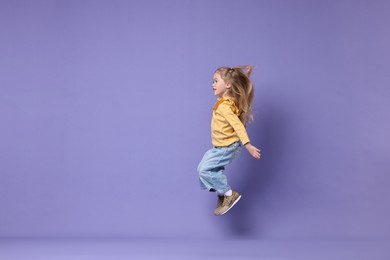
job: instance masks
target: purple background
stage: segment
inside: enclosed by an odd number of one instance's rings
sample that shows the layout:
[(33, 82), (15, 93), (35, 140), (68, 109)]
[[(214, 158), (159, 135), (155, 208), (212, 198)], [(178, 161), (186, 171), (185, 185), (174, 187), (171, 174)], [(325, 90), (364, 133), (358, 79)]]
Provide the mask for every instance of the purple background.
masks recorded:
[[(2, 1), (0, 7), (0, 237), (93, 237), (102, 236), (151, 237), (204, 237), (241, 236), (261, 238), (288, 238), (317, 237), (325, 238), (390, 237), (389, 173), (390, 165), (389, 123), (390, 107), (390, 30), (389, 1), (350, 0), (312, 1), (308, 0), (244, 1), (64, 1)], [(246, 151), (227, 170), (232, 186), (243, 194), (243, 200), (226, 216), (217, 218), (211, 215), (216, 202), (215, 194), (199, 191), (196, 167), (203, 154), (210, 146), (210, 128), (211, 109), (215, 101), (211, 88), (212, 74), (217, 67), (249, 64), (255, 65), (253, 80), (255, 87), (255, 122), (247, 128), (252, 142), (262, 149), (263, 159), (255, 162)]]

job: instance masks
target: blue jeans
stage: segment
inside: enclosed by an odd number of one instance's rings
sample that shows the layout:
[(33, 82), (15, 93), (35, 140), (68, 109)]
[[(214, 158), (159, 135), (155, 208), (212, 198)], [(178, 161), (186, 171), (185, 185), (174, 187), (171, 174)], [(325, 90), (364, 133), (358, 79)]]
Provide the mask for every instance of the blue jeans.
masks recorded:
[(201, 189), (206, 189), (210, 191), (215, 191), (219, 194), (223, 194), (231, 189), (231, 188), (228, 184), (226, 175), (224, 174), (225, 166), (229, 164), (236, 158), (240, 155), (241, 149), (241, 143), (238, 141), (226, 147), (215, 147), (211, 149), (206, 152), (198, 167), (199, 176), (200, 184)]

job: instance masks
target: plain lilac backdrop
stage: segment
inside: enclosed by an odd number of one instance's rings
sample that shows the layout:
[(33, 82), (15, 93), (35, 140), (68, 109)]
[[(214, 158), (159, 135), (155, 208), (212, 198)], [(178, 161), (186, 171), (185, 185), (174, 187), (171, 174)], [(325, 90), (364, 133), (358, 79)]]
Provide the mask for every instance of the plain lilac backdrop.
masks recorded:
[[(389, 135), (390, 131), (390, 31), (389, 0), (347, 0), (313, 1), (309, 0), (241, 1), (138, 0), (134, 1), (76, 1), (54, 0), (21, 1), (1, 0), (0, 8), (0, 237), (87, 237), (108, 236), (145, 237), (205, 237), (240, 236), (264, 238), (334, 237), (388, 237), (390, 233), (389, 175), (390, 163)], [(211, 90), (212, 73), (218, 66), (254, 64), (253, 80), (256, 90), (254, 109), (256, 121), (247, 128), (252, 142), (263, 150), (263, 158), (259, 161), (252, 160), (246, 151), (227, 171), (232, 185), (243, 194), (243, 199), (228, 215), (216, 218), (212, 213), (216, 200), (215, 195), (199, 191), (196, 167), (203, 154), (210, 146), (210, 116), (215, 99)]]

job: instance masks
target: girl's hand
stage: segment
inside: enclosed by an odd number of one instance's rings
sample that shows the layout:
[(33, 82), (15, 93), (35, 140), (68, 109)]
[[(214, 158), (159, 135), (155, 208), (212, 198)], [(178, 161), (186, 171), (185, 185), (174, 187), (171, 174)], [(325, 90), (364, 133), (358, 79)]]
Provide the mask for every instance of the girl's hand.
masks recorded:
[(250, 154), (251, 155), (256, 159), (260, 159), (261, 156), (260, 151), (261, 153), (260, 149), (256, 148), (256, 147), (249, 143), (247, 143), (246, 145), (245, 143), (245, 148), (247, 149)]

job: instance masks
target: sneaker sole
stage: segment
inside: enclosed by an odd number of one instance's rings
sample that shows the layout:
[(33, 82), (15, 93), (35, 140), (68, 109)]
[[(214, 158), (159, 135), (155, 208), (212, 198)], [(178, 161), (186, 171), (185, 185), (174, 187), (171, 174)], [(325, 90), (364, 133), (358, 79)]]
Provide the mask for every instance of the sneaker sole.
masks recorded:
[(219, 215), (223, 215), (226, 214), (229, 210), (233, 208), (236, 203), (241, 199), (241, 194), (234, 202), (230, 208), (229, 208), (224, 212)]

